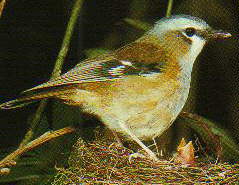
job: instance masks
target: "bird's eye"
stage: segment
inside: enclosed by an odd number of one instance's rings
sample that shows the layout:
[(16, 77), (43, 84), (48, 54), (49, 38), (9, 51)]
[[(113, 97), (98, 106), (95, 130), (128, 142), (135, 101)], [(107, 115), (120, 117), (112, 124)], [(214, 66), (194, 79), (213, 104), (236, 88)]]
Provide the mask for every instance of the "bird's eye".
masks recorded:
[(186, 28), (185, 30), (185, 34), (189, 37), (193, 37), (191, 36), (195, 35), (196, 31), (195, 28), (189, 27), (191, 28)]

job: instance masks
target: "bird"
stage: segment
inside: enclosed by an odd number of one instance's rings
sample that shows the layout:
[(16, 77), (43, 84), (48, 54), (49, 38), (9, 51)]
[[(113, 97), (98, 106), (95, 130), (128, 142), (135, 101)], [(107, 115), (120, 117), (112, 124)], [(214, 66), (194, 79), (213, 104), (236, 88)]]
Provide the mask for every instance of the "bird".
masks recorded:
[(11, 109), (16, 108), (44, 99), (51, 98), (58, 99), (69, 105), (82, 107), (82, 111), (96, 116), (111, 130), (124, 136), (138, 143), (150, 158), (154, 160), (158, 159), (155, 153), (148, 148), (142, 141), (151, 140), (160, 135), (170, 127), (182, 110), (189, 94), (191, 77), (194, 62), (207, 42), (214, 39), (231, 37), (230, 33), (214, 29), (201, 19), (190, 15), (171, 15), (173, 16), (163, 18), (156, 22), (154, 26), (142, 36), (138, 39), (120, 48), (108, 53), (84, 60), (78, 64), (72, 69), (64, 74), (56, 78), (34, 87), (23, 92), (19, 98), (7, 102), (0, 105), (0, 109)]

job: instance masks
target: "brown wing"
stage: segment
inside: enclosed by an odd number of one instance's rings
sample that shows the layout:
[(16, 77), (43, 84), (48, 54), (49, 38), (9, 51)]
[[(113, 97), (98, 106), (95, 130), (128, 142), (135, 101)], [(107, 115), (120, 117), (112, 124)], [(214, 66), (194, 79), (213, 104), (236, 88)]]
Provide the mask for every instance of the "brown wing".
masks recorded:
[(104, 55), (91, 59), (85, 61), (79, 64), (74, 68), (68, 72), (55, 79), (53, 79), (45, 83), (23, 92), (22, 96), (17, 99), (10, 101), (0, 105), (0, 108), (5, 109), (9, 109), (19, 107), (32, 102), (42, 99), (56, 96), (60, 94), (64, 93), (75, 85), (83, 83), (116, 80), (120, 78), (123, 78), (129, 75), (147, 75), (153, 73), (157, 73), (161, 72), (165, 65), (165, 61), (162, 58), (162, 52), (158, 46), (156, 45), (141, 41), (140, 44), (136, 42), (126, 46), (110, 54)]
[(121, 78), (127, 74), (129, 75), (132, 74), (139, 74), (143, 70), (138, 67), (134, 66), (131, 62), (126, 61), (122, 61), (117, 59), (111, 55), (105, 55), (90, 60), (86, 60), (86, 61), (79, 64), (71, 70), (68, 72), (55, 79), (49, 81), (45, 83), (28, 90), (22, 93), (26, 93), (36, 91), (40, 89), (44, 89), (52, 87), (57, 87), (78, 84), (88, 82), (94, 82), (101, 81), (114, 80), (120, 78)]
[(122, 48), (121, 48), (110, 54), (102, 55), (98, 57), (84, 61), (68, 72), (55, 79), (49, 81), (45, 83), (23, 92), (24, 93), (32, 92), (41, 89), (71, 85), (83, 83), (88, 82), (107, 81), (122, 78), (127, 75), (143, 75), (155, 72), (161, 72), (164, 67), (165, 63), (162, 56), (162, 50), (157, 45), (151, 44), (148, 42), (135, 42)]

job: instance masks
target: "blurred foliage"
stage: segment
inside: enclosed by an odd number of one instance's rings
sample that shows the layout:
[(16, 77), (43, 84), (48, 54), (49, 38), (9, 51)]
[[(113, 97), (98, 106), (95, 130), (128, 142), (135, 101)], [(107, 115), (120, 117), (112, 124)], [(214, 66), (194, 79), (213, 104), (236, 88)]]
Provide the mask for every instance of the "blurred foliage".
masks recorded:
[(94, 57), (98, 56), (99, 55), (105, 54), (111, 52), (109, 50), (101, 48), (90, 48), (92, 49), (88, 49), (84, 51), (84, 52), (87, 57), (87, 58)]
[[(226, 162), (228, 160), (232, 161), (237, 162), (239, 161), (239, 146), (233, 139), (228, 132), (228, 130), (224, 128), (224, 129), (218, 127), (218, 124), (211, 121), (195, 114), (185, 113), (185, 112), (180, 115), (178, 119), (181, 120), (182, 124), (184, 124), (194, 130), (205, 144), (204, 144), (207, 149), (205, 152), (207, 154), (212, 152), (219, 160), (223, 160), (223, 158)], [(202, 148), (199, 150), (203, 150)]]
[[(67, 166), (67, 160), (71, 150), (72, 145), (76, 140), (78, 136), (74, 134), (60, 137), (42, 145), (42, 146), (36, 148), (32, 151), (28, 152), (19, 159), (16, 166), (12, 167), (9, 175), (2, 176), (0, 179), (0, 183), (3, 182), (10, 182), (20, 180), (24, 180), (21, 184), (41, 184), (45, 181), (47, 182), (50, 177), (53, 177), (56, 172), (55, 166)], [(49, 125), (51, 125), (54, 130), (65, 127), (65, 126), (74, 125), (78, 124), (80, 122), (79, 109), (74, 107), (67, 106), (58, 102), (52, 102), (52, 106), (51, 119), (47, 118), (46, 112), (43, 114), (39, 123), (37, 127), (34, 131), (33, 139), (38, 137), (49, 130)], [(33, 116), (33, 114), (29, 120), (30, 123)]]
[(139, 29), (144, 30), (142, 31), (147, 31), (153, 26), (145, 22), (141, 22), (143, 21), (127, 18), (125, 20), (126, 24), (127, 22), (130, 26), (131, 25), (136, 28)]

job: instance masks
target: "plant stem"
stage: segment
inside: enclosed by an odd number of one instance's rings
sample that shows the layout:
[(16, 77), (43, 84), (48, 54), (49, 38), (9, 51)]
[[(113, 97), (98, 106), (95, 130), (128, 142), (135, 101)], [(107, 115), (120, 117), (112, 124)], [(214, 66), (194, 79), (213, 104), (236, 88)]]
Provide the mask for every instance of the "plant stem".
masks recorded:
[(70, 42), (77, 19), (83, 3), (83, 0), (76, 0), (72, 10), (71, 16), (67, 26), (66, 32), (62, 43), (61, 50), (60, 50), (56, 61), (55, 66), (53, 70), (51, 78), (53, 78), (58, 77), (61, 73), (62, 66), (67, 53), (69, 49), (69, 46)]
[[(65, 35), (63, 40), (62, 45), (57, 58), (51, 77), (51, 79), (55, 78), (60, 75), (63, 63), (68, 51), (70, 42), (77, 19), (83, 3), (83, 0), (76, 0), (72, 10), (71, 14), (67, 27)], [(34, 131), (36, 127), (40, 120), (42, 114), (46, 106), (47, 102), (47, 100), (42, 100), (40, 103), (32, 121), (31, 126), (25, 135), (24, 139), (22, 141), (19, 146), (19, 148), (25, 145), (32, 139)]]
[(173, 0), (168, 0), (168, 5), (166, 13), (166, 17), (172, 16), (171, 15), (173, 3)]
[(6, 0), (0, 0), (0, 18), (2, 14), (2, 13), (6, 3)]
[(76, 129), (72, 127), (66, 127), (55, 131), (47, 132), (42, 135), (34, 140), (21, 147), (20, 147), (16, 150), (10, 154), (5, 157), (5, 158), (0, 161), (0, 168), (8, 166), (12, 166), (16, 165), (16, 161), (15, 163), (16, 158), (23, 154), (24, 153), (40, 145), (57, 137), (77, 131), (76, 130)]

